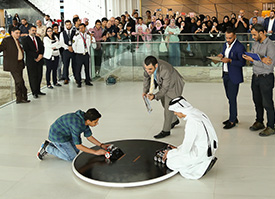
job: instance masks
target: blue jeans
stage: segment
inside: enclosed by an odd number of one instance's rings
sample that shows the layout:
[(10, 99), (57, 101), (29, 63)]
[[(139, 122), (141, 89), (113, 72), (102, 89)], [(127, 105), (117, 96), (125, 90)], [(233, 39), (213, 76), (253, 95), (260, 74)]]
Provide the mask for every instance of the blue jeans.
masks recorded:
[(76, 157), (79, 152), (75, 145), (71, 140), (70, 142), (66, 142), (62, 143), (52, 142), (47, 146), (46, 151), (47, 152), (59, 158), (67, 161), (71, 161)]

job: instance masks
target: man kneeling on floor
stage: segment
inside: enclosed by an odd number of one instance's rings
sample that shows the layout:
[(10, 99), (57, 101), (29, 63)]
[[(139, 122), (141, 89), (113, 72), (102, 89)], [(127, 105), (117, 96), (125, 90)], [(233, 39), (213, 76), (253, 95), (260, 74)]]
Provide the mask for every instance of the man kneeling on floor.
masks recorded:
[[(101, 117), (101, 115), (96, 109), (92, 108), (87, 111), (86, 113), (80, 110), (79, 110), (74, 113), (69, 113), (62, 116), (57, 119), (51, 126), (49, 132), (49, 140), (51, 141), (46, 140), (42, 145), (38, 152), (37, 157), (41, 160), (43, 160), (44, 156), (48, 153), (53, 155), (61, 159), (68, 161), (72, 161), (76, 157), (80, 150), (89, 153), (97, 155), (103, 155), (106, 153), (105, 149), (110, 145), (106, 145), (100, 142), (92, 136), (92, 133), (90, 127), (95, 127), (98, 123), (98, 122)], [(83, 145), (82, 146), (81, 133), (84, 133), (85, 137), (92, 143), (104, 149), (97, 150), (91, 149)]]
[(186, 120), (185, 131), (185, 136), (182, 144), (178, 147), (172, 147), (173, 149), (166, 151), (163, 159), (166, 160), (167, 167), (173, 170), (179, 171), (182, 176), (188, 179), (199, 179), (209, 171), (213, 166), (217, 159), (214, 155), (217, 148), (218, 140), (214, 129), (208, 117), (204, 113), (197, 109), (193, 108), (191, 104), (186, 101), (183, 97), (177, 97), (170, 102), (169, 106), (169, 110), (174, 112), (175, 115)]

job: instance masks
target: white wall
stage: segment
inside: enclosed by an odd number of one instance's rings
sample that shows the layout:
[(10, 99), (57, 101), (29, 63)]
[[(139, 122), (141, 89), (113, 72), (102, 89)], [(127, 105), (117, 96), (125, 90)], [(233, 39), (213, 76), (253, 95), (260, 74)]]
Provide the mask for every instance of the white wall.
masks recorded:
[[(127, 11), (131, 14), (134, 8), (140, 10), (141, 6), (140, 5), (140, 0), (64, 0), (64, 14), (65, 20), (70, 19), (72, 21), (73, 15), (78, 14), (80, 18), (89, 18), (90, 22), (90, 27), (94, 26), (95, 19), (100, 19), (106, 16), (107, 12), (107, 19), (113, 16), (115, 17), (119, 16)], [(60, 7), (59, 0), (49, 0), (45, 1), (37, 0), (30, 0), (33, 4), (46, 14), (50, 15), (52, 19), (60, 19)], [(106, 1), (106, 7), (104, 6)]]

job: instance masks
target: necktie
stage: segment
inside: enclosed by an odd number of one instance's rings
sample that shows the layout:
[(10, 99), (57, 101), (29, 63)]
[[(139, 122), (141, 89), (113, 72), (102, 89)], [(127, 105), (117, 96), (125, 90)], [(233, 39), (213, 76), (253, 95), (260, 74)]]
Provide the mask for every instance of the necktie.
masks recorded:
[(33, 41), (36, 48), (36, 53), (38, 50), (37, 43), (36, 42), (34, 37), (33, 36)]
[(154, 88), (154, 74), (152, 74), (151, 77), (150, 86), (149, 90), (149, 94), (153, 94)]
[(70, 30), (68, 30), (68, 35), (69, 40), (70, 42), (71, 38)]

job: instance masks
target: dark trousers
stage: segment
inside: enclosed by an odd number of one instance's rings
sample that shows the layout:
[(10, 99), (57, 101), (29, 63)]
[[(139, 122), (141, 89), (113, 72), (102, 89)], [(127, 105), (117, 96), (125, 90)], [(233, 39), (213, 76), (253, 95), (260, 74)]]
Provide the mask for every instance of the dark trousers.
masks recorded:
[(263, 123), (264, 108), (266, 110), (267, 114), (267, 126), (273, 128), (274, 128), (274, 108), (273, 97), (274, 79), (274, 75), (275, 74), (271, 73), (269, 75), (265, 75), (265, 76), (261, 75), (257, 77), (258, 76), (254, 75), (252, 77), (251, 90), (252, 88), (253, 101), (255, 105), (256, 115), (256, 121)]
[(172, 99), (169, 97), (165, 95), (162, 99), (161, 97), (161, 103), (164, 109), (164, 119), (163, 128), (162, 130), (166, 132), (169, 132), (171, 129), (171, 124), (176, 121), (177, 121), (177, 117), (174, 114), (174, 112), (169, 110), (169, 103)]
[(14, 80), (15, 84), (16, 100), (16, 101), (27, 100), (27, 89), (26, 89), (23, 77), (23, 61), (19, 62), (18, 63), (18, 68), (20, 68), (20, 70), (16, 71), (12, 71), (11, 74)]
[(237, 97), (239, 89), (239, 84), (234, 84), (230, 79), (228, 74), (224, 74), (223, 77), (223, 81), (226, 94), (227, 97), (229, 102), (229, 121), (234, 123), (237, 118)]
[(99, 49), (95, 49), (94, 52), (95, 66), (95, 71), (98, 75), (100, 72), (102, 60), (102, 50), (101, 48)]
[(87, 52), (85, 55), (81, 54), (76, 54), (76, 67), (75, 71), (76, 75), (76, 80), (77, 84), (81, 84), (81, 73), (82, 65), (84, 65), (85, 73), (85, 81), (86, 83), (90, 82), (90, 73), (89, 66), (90, 68), (89, 61), (89, 55)]
[(59, 61), (59, 56), (53, 56), (54, 59), (50, 58), (51, 59), (45, 59), (46, 65), (46, 77), (47, 85), (51, 85), (50, 76), (52, 71), (52, 78), (54, 86), (56, 83), (57, 85), (57, 69)]
[(72, 60), (72, 69), (74, 77), (76, 78), (75, 74), (76, 62), (75, 57), (75, 53), (71, 52), (67, 50), (64, 50), (63, 53), (63, 77), (65, 80), (69, 80), (69, 68), (70, 60)]
[(35, 62), (27, 66), (27, 69), (29, 81), (30, 87), (33, 95), (40, 93), (40, 87), (42, 79), (43, 69), (43, 60), (38, 61), (40, 62)]

